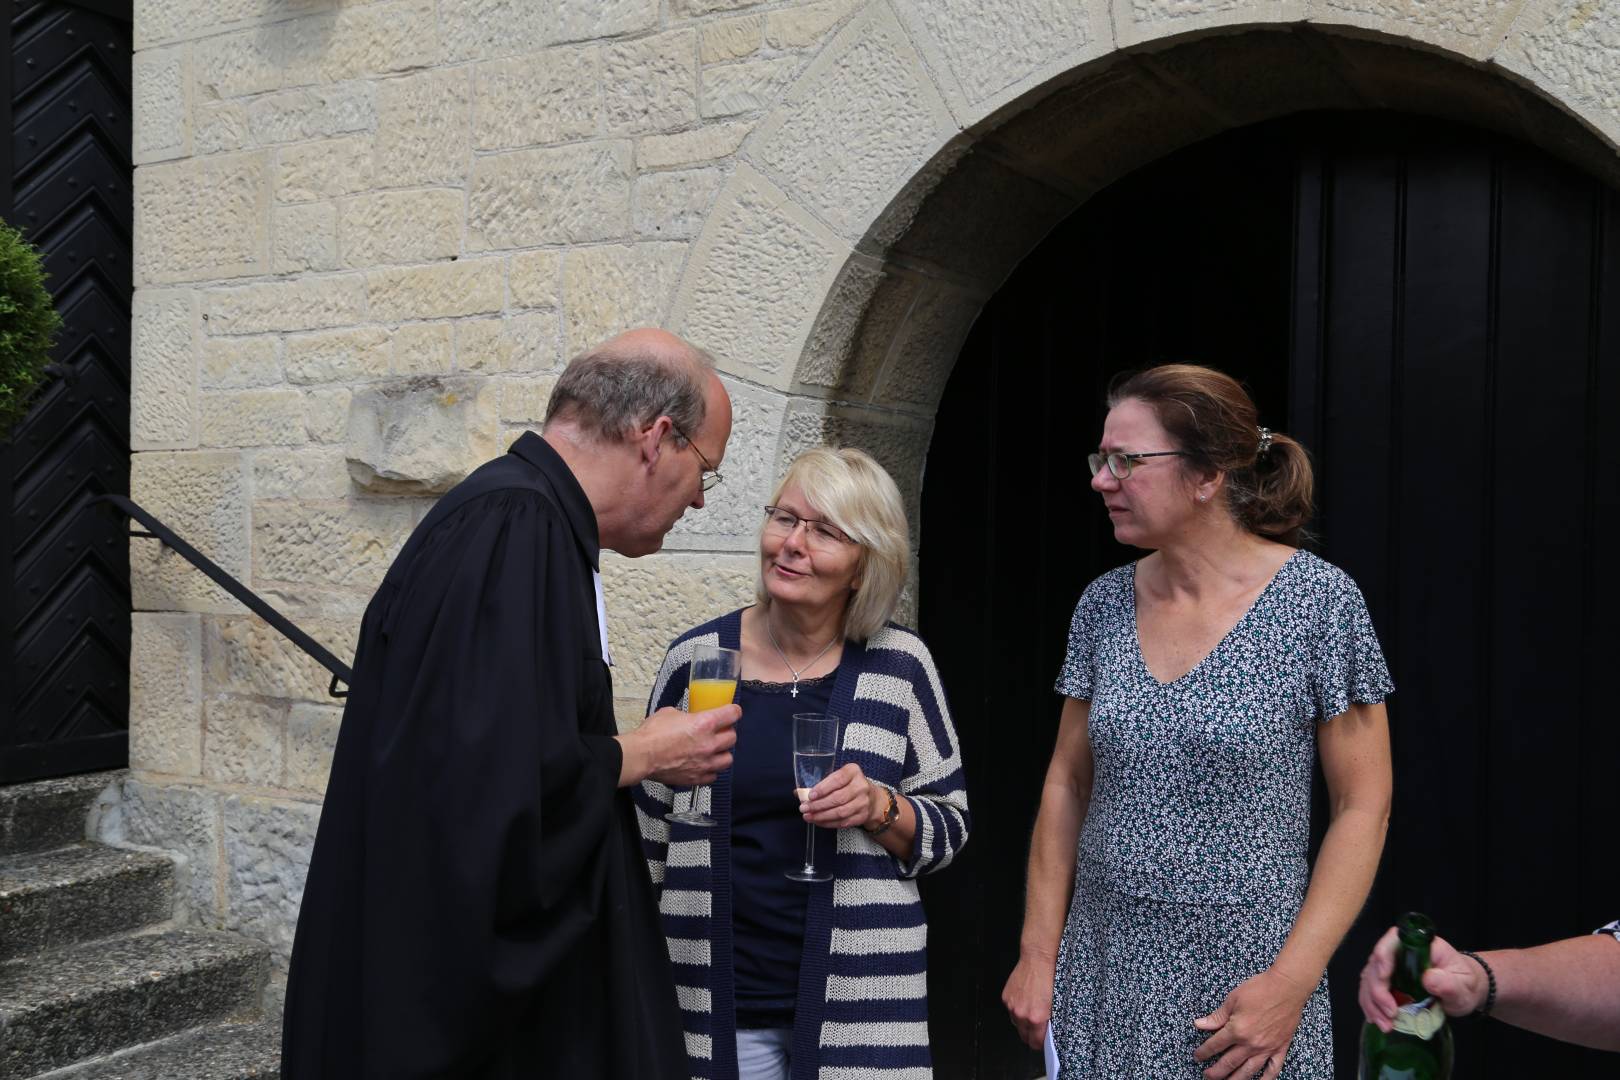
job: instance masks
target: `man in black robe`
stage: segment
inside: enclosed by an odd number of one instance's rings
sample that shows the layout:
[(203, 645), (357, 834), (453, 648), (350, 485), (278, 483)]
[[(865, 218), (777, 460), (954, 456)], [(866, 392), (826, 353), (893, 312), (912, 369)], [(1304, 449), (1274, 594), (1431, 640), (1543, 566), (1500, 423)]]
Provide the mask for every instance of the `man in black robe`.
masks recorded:
[(529, 432), (443, 497), (409, 538), (366, 611), (290, 963), (285, 1010), (282, 1073), (287, 1080), (434, 1077), (685, 1078), (688, 1071), (672, 976), (627, 787), (649, 776), (680, 786), (707, 781), (729, 764), (736, 706), (691, 715), (662, 709), (631, 734), (616, 734), (597, 556), (603, 546), (633, 557), (655, 551), (686, 507), (701, 508), (731, 431), (730, 402), (707, 357), (663, 330), (623, 334), (572, 362), (554, 389), (542, 437)]

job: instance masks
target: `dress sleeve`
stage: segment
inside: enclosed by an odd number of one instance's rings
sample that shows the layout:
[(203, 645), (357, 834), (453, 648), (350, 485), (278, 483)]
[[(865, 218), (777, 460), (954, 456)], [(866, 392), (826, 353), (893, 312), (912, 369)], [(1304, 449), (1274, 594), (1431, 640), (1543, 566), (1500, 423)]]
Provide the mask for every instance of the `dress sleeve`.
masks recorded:
[(1316, 634), (1316, 654), (1313, 661), (1312, 686), (1318, 719), (1325, 722), (1347, 711), (1351, 703), (1374, 704), (1382, 702), (1394, 687), (1362, 593), (1353, 581), (1341, 571), (1333, 569)]
[[(674, 792), (670, 786), (648, 778), (632, 789), (643, 853), (656, 893), (660, 892), (664, 880), (670, 828), (663, 815), (673, 807)], [(648, 715), (663, 707), (680, 707), (685, 697), (691, 649), (688, 643), (678, 640), (667, 651), (655, 680), (646, 711)]]
[(1065, 655), (1055, 687), (1060, 695), (1087, 701), (1091, 700), (1095, 686), (1095, 631), (1098, 602), (1099, 582), (1093, 582), (1084, 592), (1077, 604), (1071, 619)]

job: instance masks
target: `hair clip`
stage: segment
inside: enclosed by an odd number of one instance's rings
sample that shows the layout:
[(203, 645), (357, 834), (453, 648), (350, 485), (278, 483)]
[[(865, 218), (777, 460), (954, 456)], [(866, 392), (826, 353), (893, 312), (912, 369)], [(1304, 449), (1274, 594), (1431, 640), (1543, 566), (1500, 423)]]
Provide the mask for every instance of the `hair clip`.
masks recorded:
[(1262, 426), (1258, 428), (1259, 439), (1257, 449), (1257, 456), (1265, 456), (1269, 451), (1272, 445), (1273, 435), (1270, 429)]

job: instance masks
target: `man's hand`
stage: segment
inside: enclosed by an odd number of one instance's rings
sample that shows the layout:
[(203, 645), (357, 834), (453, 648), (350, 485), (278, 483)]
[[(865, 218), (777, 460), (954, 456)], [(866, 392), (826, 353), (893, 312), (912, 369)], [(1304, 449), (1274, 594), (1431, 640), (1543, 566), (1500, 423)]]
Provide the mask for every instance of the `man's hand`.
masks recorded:
[[(1430, 952), (1431, 966), (1423, 975), (1423, 988), (1435, 997), (1449, 1016), (1469, 1015), (1483, 1003), (1488, 987), (1483, 968), (1477, 963), (1458, 952), (1445, 940), (1437, 936), (1432, 940)], [(1391, 1031), (1397, 1004), (1388, 986), (1394, 970), (1398, 932), (1393, 926), (1381, 938), (1370, 955), (1360, 977), (1359, 999), (1365, 1018), (1385, 1032)]]
[(672, 708), (661, 709), (649, 716), (637, 730), (617, 737), (624, 751), (619, 786), (625, 787), (650, 777), (668, 785), (686, 787), (709, 783), (732, 763), (731, 748), (736, 742), (735, 726), (741, 715), (741, 707), (732, 704), (701, 712), (689, 713)]

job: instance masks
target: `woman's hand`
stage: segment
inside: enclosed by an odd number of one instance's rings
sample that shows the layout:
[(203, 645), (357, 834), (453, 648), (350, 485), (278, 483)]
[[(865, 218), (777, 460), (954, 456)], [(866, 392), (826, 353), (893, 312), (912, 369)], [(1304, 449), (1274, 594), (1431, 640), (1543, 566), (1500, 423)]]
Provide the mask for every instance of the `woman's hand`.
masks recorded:
[(1279, 1075), (1299, 1024), (1304, 1004), (1316, 987), (1272, 968), (1253, 976), (1235, 987), (1215, 1011), (1194, 1021), (1197, 1030), (1214, 1033), (1201, 1044), (1194, 1056), (1201, 1063), (1220, 1057), (1204, 1071), (1209, 1080), (1250, 1080), (1255, 1077), (1272, 1080)]
[[(805, 821), (824, 828), (836, 829), (862, 826), (874, 820), (887, 804), (887, 791), (869, 782), (858, 764), (851, 762), (838, 769), (808, 791), (796, 789), (801, 800), (800, 811)], [(880, 795), (884, 804), (880, 807), (873, 805)]]
[(1055, 973), (1055, 961), (1022, 955), (1004, 987), (1001, 998), (1021, 1039), (1033, 1049), (1041, 1049), (1052, 1010)]
[[(1433, 939), (1430, 952), (1431, 966), (1422, 977), (1423, 987), (1437, 999), (1448, 1016), (1469, 1015), (1483, 1003), (1488, 987), (1483, 968), (1438, 936)], [(1392, 926), (1377, 943), (1361, 973), (1358, 997), (1365, 1017), (1385, 1032), (1391, 1031), (1397, 1005), (1388, 985), (1394, 970), (1398, 931)]]

